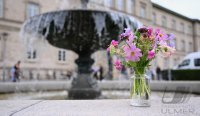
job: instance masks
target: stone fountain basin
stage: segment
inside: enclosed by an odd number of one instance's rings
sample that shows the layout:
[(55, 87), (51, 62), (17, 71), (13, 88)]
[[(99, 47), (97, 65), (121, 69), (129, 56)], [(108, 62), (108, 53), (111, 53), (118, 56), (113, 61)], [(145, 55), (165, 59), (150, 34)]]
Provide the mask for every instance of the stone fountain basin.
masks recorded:
[(112, 40), (118, 40), (118, 35), (123, 32), (124, 28), (129, 28), (134, 29), (138, 28), (140, 23), (132, 17), (126, 15), (109, 12), (102, 11), (86, 10), (66, 10), (62, 11), (58, 11), (41, 14), (33, 17), (27, 20), (24, 24), (21, 30), (21, 37), (28, 41), (29, 43), (33, 44), (36, 39), (44, 38), (52, 45), (59, 48), (71, 50), (77, 53), (79, 56), (76, 62), (78, 66), (78, 78), (74, 78), (73, 80), (71, 89), (69, 91), (69, 97), (76, 98), (83, 98), (84, 96), (87, 98), (95, 98), (101, 94), (100, 90), (98, 87), (96, 82), (90, 77), (91, 67), (94, 61), (90, 58), (91, 54), (98, 50), (106, 49), (111, 41)]

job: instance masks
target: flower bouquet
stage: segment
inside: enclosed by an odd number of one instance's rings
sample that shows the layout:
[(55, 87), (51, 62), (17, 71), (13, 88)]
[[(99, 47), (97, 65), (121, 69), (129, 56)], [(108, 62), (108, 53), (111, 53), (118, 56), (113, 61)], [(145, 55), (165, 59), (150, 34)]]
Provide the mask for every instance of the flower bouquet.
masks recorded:
[(149, 80), (145, 74), (146, 69), (150, 66), (150, 62), (154, 59), (156, 55), (160, 52), (161, 55), (165, 57), (169, 57), (171, 54), (175, 52), (174, 41), (173, 42), (174, 36), (173, 34), (166, 34), (162, 31), (159, 29), (152, 30), (154, 29), (150, 27), (143, 27), (138, 29), (134, 32), (131, 29), (127, 28), (124, 31), (124, 33), (120, 34), (119, 39), (118, 41), (114, 40), (111, 41), (111, 43), (108, 48), (107, 51), (109, 51), (111, 55), (113, 55), (117, 56), (117, 60), (114, 61), (114, 65), (116, 69), (121, 70), (123, 66), (131, 68), (133, 68), (134, 72), (134, 75), (130, 78), (131, 82), (130, 94), (131, 98), (131, 105), (136, 106), (150, 106), (150, 93)]

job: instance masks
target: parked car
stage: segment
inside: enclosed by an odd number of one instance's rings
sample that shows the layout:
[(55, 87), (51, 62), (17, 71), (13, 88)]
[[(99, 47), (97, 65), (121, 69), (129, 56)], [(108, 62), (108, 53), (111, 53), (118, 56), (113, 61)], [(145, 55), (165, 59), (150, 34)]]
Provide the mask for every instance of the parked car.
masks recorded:
[(181, 63), (177, 65), (174, 69), (200, 69), (200, 52), (194, 52), (192, 53), (191, 53), (184, 57), (184, 58)]

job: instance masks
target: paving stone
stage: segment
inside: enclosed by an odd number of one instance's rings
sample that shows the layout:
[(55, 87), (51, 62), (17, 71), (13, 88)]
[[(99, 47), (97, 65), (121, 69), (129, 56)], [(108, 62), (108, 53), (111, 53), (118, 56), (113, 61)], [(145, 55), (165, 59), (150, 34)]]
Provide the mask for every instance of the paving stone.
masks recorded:
[[(192, 97), (192, 98), (188, 100), (188, 102), (181, 103), (175, 104), (166, 104), (162, 103), (161, 99), (152, 99), (151, 103), (151, 107), (134, 107), (129, 105), (129, 99), (113, 100), (58, 100), (54, 101), (52, 100), (40, 101), (42, 102), (28, 100), (26, 101), (0, 101), (0, 106), (1, 116), (7, 116), (7, 114), (11, 114), (11, 113), (21, 109), (23, 110), (17, 112), (12, 115), (15, 116), (200, 116), (200, 97)], [(33, 104), (33, 103), (37, 103), (29, 107), (23, 109), (24, 106), (27, 106)]]

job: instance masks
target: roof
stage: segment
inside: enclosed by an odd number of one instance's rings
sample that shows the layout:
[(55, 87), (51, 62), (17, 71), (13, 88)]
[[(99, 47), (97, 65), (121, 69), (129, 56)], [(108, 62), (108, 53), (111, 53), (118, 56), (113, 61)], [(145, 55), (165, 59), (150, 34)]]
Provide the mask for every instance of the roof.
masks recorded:
[(184, 59), (196, 58), (200, 58), (200, 52), (195, 52), (191, 53), (187, 55), (186, 55)]
[(164, 11), (172, 14), (179, 17), (192, 22), (199, 22), (200, 24), (200, 20), (198, 19), (192, 19), (183, 15), (176, 12), (168, 9), (162, 6), (155, 3), (152, 3), (153, 7), (157, 8)]

